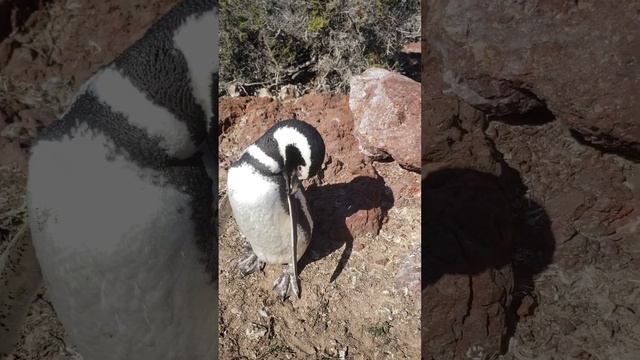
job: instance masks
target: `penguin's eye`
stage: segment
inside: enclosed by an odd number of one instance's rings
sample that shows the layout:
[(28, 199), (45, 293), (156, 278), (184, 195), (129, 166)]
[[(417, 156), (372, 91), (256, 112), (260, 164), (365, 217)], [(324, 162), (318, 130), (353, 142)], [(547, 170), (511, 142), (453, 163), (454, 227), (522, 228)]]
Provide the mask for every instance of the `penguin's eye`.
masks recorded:
[(300, 172), (302, 171), (303, 167), (302, 165), (298, 165), (297, 167), (297, 171)]

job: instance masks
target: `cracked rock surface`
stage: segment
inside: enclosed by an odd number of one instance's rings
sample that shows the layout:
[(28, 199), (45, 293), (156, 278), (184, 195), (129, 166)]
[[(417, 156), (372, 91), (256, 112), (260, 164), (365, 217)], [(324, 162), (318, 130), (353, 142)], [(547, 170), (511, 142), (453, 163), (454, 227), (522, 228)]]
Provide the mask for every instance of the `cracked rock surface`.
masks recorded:
[(429, 29), (428, 40), (433, 51), (444, 60), (443, 79), (457, 96), (472, 105), (497, 115), (522, 114), (537, 108), (547, 107), (553, 114), (567, 124), (586, 141), (605, 150), (621, 153), (640, 161), (640, 102), (636, 100), (640, 81), (640, 33), (636, 31), (640, 24), (640, 4), (636, 2), (617, 2), (613, 5), (595, 1), (575, 1), (557, 2), (538, 0), (508, 4), (493, 0), (471, 1), (453, 0), (449, 1), (429, 1), (426, 21)]
[(640, 140), (638, 110), (640, 36), (631, 29), (639, 26), (638, 5), (627, 2), (605, 7), (596, 2), (582, 1), (560, 3), (539, 1), (505, 4), (492, 1), (427, 1), (422, 29), (429, 29), (423, 44), (423, 127), (422, 131), (424, 250), (422, 315), (423, 354), (426, 359), (548, 359), (635, 358), (640, 351), (640, 282), (640, 197), (638, 144)]

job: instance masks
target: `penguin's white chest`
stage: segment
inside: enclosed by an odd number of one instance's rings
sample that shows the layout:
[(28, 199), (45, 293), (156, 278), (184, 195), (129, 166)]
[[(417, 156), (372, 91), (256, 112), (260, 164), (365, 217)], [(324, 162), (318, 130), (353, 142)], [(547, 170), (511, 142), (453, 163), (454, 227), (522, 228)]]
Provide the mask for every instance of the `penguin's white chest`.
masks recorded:
[(56, 311), (71, 339), (86, 359), (156, 359), (213, 358), (216, 347), (216, 289), (208, 281), (194, 241), (194, 225), (191, 219), (191, 198), (180, 189), (159, 185), (156, 171), (137, 167), (122, 156), (110, 154), (113, 144), (101, 134), (80, 127), (72, 136), (57, 142), (41, 141), (33, 150), (29, 171), (28, 197), (33, 241)]
[[(244, 234), (258, 258), (267, 263), (283, 264), (291, 262), (291, 230), (290, 217), (284, 207), (289, 205), (281, 202), (279, 185), (270, 181), (248, 164), (244, 164), (229, 169), (227, 182), (228, 196), (233, 213), (240, 230)], [(310, 236), (298, 224), (298, 261), (305, 252), (310, 242)]]

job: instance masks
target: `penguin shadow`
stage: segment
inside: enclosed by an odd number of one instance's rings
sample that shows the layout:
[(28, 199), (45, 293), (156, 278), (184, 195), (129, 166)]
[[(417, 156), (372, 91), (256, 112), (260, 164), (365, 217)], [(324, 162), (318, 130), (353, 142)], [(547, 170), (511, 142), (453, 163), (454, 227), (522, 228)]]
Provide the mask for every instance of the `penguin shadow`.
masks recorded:
[(360, 223), (355, 226), (373, 226), (372, 222), (381, 221), (385, 218), (388, 211), (393, 205), (394, 199), (391, 189), (386, 186), (383, 179), (364, 176), (359, 176), (346, 183), (330, 184), (321, 186), (311, 185), (306, 192), (311, 214), (314, 222), (314, 227), (311, 244), (308, 250), (302, 258), (299, 264), (300, 271), (310, 264), (328, 256), (344, 246), (342, 253), (334, 271), (331, 276), (330, 282), (335, 281), (343, 271), (348, 262), (353, 250), (354, 237), (348, 223), (347, 219), (361, 210), (371, 210), (380, 209), (380, 216), (372, 216), (368, 214), (364, 223)]
[(428, 175), (422, 182), (422, 245), (422, 290), (437, 282), (444, 274), (475, 275), (490, 269), (500, 269), (508, 265), (512, 267), (514, 279), (512, 298), (507, 310), (507, 331), (503, 345), (508, 343), (508, 339), (514, 334), (519, 318), (516, 313), (524, 297), (530, 296), (535, 299), (534, 277), (545, 269), (552, 261), (555, 250), (555, 240), (551, 230), (551, 222), (544, 208), (539, 204), (525, 197), (526, 188), (515, 170), (507, 168), (500, 177), (470, 169), (455, 168), (436, 171)]

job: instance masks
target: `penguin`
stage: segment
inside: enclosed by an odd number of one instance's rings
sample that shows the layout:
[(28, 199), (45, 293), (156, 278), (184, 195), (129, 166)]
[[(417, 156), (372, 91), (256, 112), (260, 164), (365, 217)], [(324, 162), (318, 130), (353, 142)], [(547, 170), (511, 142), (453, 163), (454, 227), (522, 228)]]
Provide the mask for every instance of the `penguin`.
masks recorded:
[(245, 276), (263, 269), (266, 263), (273, 264), (288, 264), (283, 273), (273, 284), (273, 289), (280, 299), (299, 298), (299, 289), (297, 277), (297, 263), (310, 244), (313, 228), (313, 222), (301, 181), (317, 175), (324, 160), (325, 152), (324, 142), (320, 134), (312, 125), (300, 120), (291, 119), (278, 122), (252, 144), (246, 148), (237, 161), (230, 166), (227, 177), (227, 194), (234, 218), (241, 232), (247, 239), (246, 251), (236, 264), (240, 273)]
[(32, 148), (28, 165), (27, 198), (29, 225), (34, 246), (51, 302), (73, 347), (85, 360), (160, 359), (217, 359), (217, 230), (214, 220), (217, 189), (217, 166), (212, 165), (217, 145), (212, 142), (218, 72), (218, 1), (206, 0), (186, 0), (174, 7), (147, 31), (145, 35), (110, 63), (99, 70), (82, 86), (64, 114), (40, 133)]

